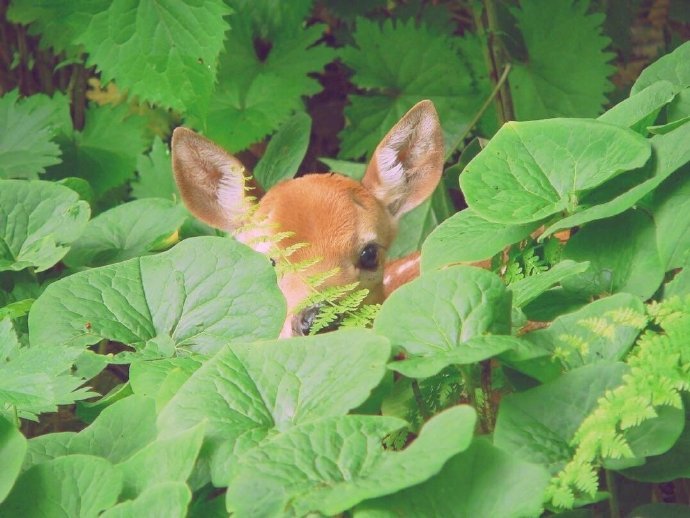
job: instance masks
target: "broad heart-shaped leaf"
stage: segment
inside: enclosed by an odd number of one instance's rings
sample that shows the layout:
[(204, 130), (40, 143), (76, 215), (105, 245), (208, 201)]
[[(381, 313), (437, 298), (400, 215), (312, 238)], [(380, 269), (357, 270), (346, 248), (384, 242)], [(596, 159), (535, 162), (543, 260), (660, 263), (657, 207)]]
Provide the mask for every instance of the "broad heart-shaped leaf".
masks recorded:
[(44, 172), (46, 167), (60, 162), (60, 148), (53, 140), (57, 130), (69, 124), (69, 102), (66, 96), (58, 93), (52, 98), (42, 94), (38, 94), (20, 100), (16, 89), (0, 97), (0, 178), (37, 178), (38, 174)]
[(184, 518), (187, 514), (187, 508), (192, 498), (191, 491), (186, 484), (178, 482), (163, 482), (150, 486), (134, 500), (127, 500), (105, 511), (100, 518), (128, 518), (150, 516), (159, 516), (167, 518)]
[(653, 206), (653, 213), (656, 230), (656, 239), (661, 262), (665, 271), (680, 267), (687, 264), (690, 255), (690, 182), (686, 171), (684, 175), (680, 173), (670, 178), (654, 193)]
[(20, 270), (31, 266), (37, 271), (46, 270), (59, 261), (69, 250), (69, 246), (84, 230), (90, 215), (90, 209), (87, 203), (79, 200), (78, 195), (70, 189), (50, 182), (38, 181), (0, 180), (0, 270)]
[(620, 361), (633, 344), (641, 329), (646, 323), (644, 306), (639, 298), (627, 293), (620, 293), (591, 303), (579, 310), (556, 318), (548, 328), (534, 331), (524, 335), (523, 339), (552, 352), (559, 359), (562, 366), (569, 369), (603, 360)]
[(460, 178), (460, 184), (468, 204), (478, 215), (490, 221), (509, 224), (522, 224), (536, 221), (565, 210), (574, 211), (582, 192), (596, 187), (619, 174), (643, 166), (651, 154), (649, 141), (632, 131), (592, 120), (580, 119), (551, 119), (531, 122), (507, 122), (498, 132), (484, 149), (468, 165)]
[(90, 16), (73, 41), (82, 44), (89, 55), (88, 64), (99, 68), (103, 82), (115, 80), (119, 87), (143, 100), (181, 111), (201, 99), (206, 99), (212, 92), (218, 57), (228, 25), (222, 18), (231, 11), (219, 0), (207, 0), (200, 2), (179, 2), (172, 0), (160, 0), (156, 2), (116, 0), (106, 6), (79, 2), (81, 8), (88, 6)]
[(228, 510), (238, 516), (302, 516), (315, 512), (335, 516), (365, 499), (385, 495), (424, 481), (438, 472), (449, 458), (467, 448), (471, 442), (476, 415), (470, 406), (458, 406), (434, 416), (423, 428), (418, 438), (402, 452), (386, 452), (380, 442), (386, 435), (406, 424), (397, 418), (371, 416), (344, 416), (328, 418), (297, 426), (243, 455), (228, 487), (227, 500)]
[(644, 299), (649, 298), (662, 283), (665, 271), (656, 248), (656, 232), (652, 218), (640, 210), (631, 209), (619, 216), (593, 222), (583, 228), (569, 240), (564, 250), (564, 258), (580, 261), (590, 261), (590, 268), (582, 273), (565, 278), (562, 284), (567, 290), (590, 296), (624, 291), (635, 294)]
[[(526, 63), (514, 64), (509, 80), (516, 115), (519, 120), (540, 119), (552, 117), (592, 117), (598, 115), (607, 101), (605, 93), (613, 89), (613, 84), (607, 79), (616, 71), (614, 66), (607, 64), (615, 55), (604, 51), (611, 41), (603, 35), (601, 26), (605, 16), (601, 14), (587, 14), (589, 2), (585, 0), (520, 0), (520, 8), (512, 11), (525, 43), (528, 56)], [(568, 38), (558, 38), (558, 43), (554, 44), (555, 35), (568, 33)], [(576, 89), (572, 88), (573, 83), (581, 86)]]
[(51, 284), (35, 303), (29, 316), (30, 339), (32, 344), (92, 344), (104, 338), (128, 344), (138, 350), (149, 347), (154, 358), (160, 356), (165, 348), (171, 356), (177, 346), (208, 354), (231, 341), (249, 341), (276, 337), (284, 321), (285, 301), (276, 284), (275, 272), (266, 258), (231, 239), (216, 237), (200, 237), (184, 240), (169, 251), (75, 274)]
[(434, 102), (442, 124), (446, 149), (454, 148), (457, 140), (466, 130), (471, 118), (489, 92), (479, 91), (465, 62), (474, 59), (463, 54), (481, 55), (482, 47), (476, 39), (464, 39), (459, 45), (425, 25), (417, 25), (414, 19), (394, 24), (390, 19), (381, 23), (359, 18), (353, 35), (355, 46), (346, 47), (339, 53), (343, 62), (354, 71), (352, 80), (358, 88), (369, 90), (366, 95), (350, 96), (350, 105), (344, 110), (348, 124), (341, 133), (341, 157), (355, 159), (372, 152), (378, 143), (403, 114), (419, 101), (429, 99)]
[(500, 252), (507, 246), (524, 239), (540, 226), (538, 222), (524, 225), (509, 225), (490, 222), (477, 215), (472, 209), (468, 208), (455, 214), (443, 222), (431, 233), (422, 246), (422, 270), (426, 272), (451, 264), (457, 263), (478, 261), (489, 258)]
[(499, 408), (494, 435), (494, 445), (506, 451), (512, 452), (519, 458), (544, 465), (553, 475), (562, 468), (565, 462), (571, 458), (573, 450), (570, 442), (581, 423), (595, 408), (598, 400), (606, 391), (619, 385), (628, 368), (624, 363), (601, 362), (572, 370), (553, 381), (521, 393), (512, 394), (504, 397)]
[(428, 273), (396, 290), (385, 302), (375, 320), (374, 329), (391, 340), (393, 346), (404, 348), (409, 353), (415, 355), (428, 355), (454, 349), (471, 338), (485, 334), (508, 334), (510, 330), (510, 318), (511, 296), (498, 276), (485, 270), (467, 266), (455, 266), (447, 269)]
[(121, 476), (107, 460), (98, 457), (86, 455), (68, 455), (34, 466), (19, 477), (12, 491), (0, 508), (0, 516), (56, 516), (87, 517), (96, 516), (102, 511), (114, 505), (120, 492), (122, 483)]
[(137, 158), (136, 169), (138, 174), (137, 179), (132, 181), (132, 196), (139, 199), (144, 198), (164, 198), (168, 200), (176, 201), (180, 199), (176, 183), (175, 183), (173, 174), (170, 154), (167, 145), (164, 144), (160, 138), (156, 136), (153, 141), (151, 151), (146, 155), (141, 155)]
[(28, 449), (22, 467), (22, 472), (38, 464), (44, 463), (55, 458), (69, 454), (68, 443), (76, 434), (75, 432), (58, 432), (56, 433), (51, 433), (31, 438), (28, 442)]
[(598, 120), (623, 127), (629, 128), (643, 135), (647, 135), (647, 127), (653, 124), (661, 109), (675, 98), (675, 89), (673, 84), (668, 81), (658, 81), (619, 103), (600, 116)]
[(584, 272), (589, 268), (589, 262), (582, 262), (578, 263), (570, 260), (563, 260), (556, 264), (549, 270), (538, 275), (529, 276), (519, 280), (510, 285), (510, 289), (513, 294), (513, 306), (521, 308), (555, 285), (561, 282), (568, 277)]
[(280, 181), (292, 178), (298, 171), (299, 166), (304, 158), (309, 143), (311, 130), (311, 118), (306, 113), (298, 112), (285, 122), (271, 139), (264, 154), (253, 171), (254, 176), (264, 190), (268, 190)]
[(662, 57), (644, 69), (630, 90), (632, 95), (661, 80), (669, 81), (679, 90), (690, 86), (690, 42), (686, 42), (671, 53)]
[(27, 449), (27, 441), (20, 431), (11, 423), (0, 415), (0, 465), (4, 466), (0, 472), (0, 502), (2, 502), (11, 490), (20, 471)]
[[(235, 2), (236, 12), (230, 19), (231, 31), (227, 34), (226, 51), (220, 55), (217, 86), (206, 107), (193, 107), (189, 123), (202, 129), (207, 136), (232, 152), (243, 149), (260, 140), (275, 130), (295, 112), (304, 110), (302, 97), (317, 93), (323, 87), (308, 74), (319, 73), (334, 56), (333, 50), (315, 43), (323, 37), (323, 25), (304, 26), (304, 20), (294, 17), (294, 2), (271, 2), (269, 8), (252, 10), (256, 2), (247, 2), (242, 5)], [(266, 22), (265, 16), (269, 16), (275, 21), (267, 32), (259, 27)]]
[(64, 261), (69, 267), (100, 266), (150, 254), (164, 247), (167, 241), (172, 239), (187, 218), (187, 212), (183, 207), (169, 200), (152, 198), (125, 203), (102, 213), (88, 223), (81, 237), (74, 242)]
[(86, 179), (91, 185), (97, 197), (102, 196), (106, 191), (122, 185), (134, 175), (137, 158), (147, 147), (143, 134), (146, 123), (145, 118), (130, 114), (128, 105), (122, 105), (115, 107), (92, 105), (86, 110), (84, 131), (75, 131), (59, 141), (63, 151), (62, 163), (47, 170), (48, 178), (57, 179), (76, 176)]
[[(620, 214), (632, 206), (657, 187), (674, 172), (690, 161), (690, 147), (686, 145), (690, 138), (690, 121), (689, 121), (666, 134), (656, 135), (648, 141), (652, 144), (653, 157), (644, 169), (652, 171), (649, 178), (631, 188), (626, 188), (622, 193), (617, 192), (607, 201), (599, 201), (595, 204), (589, 203), (585, 197), (581, 210), (560, 220), (546, 229), (541, 237), (545, 237), (560, 230), (581, 225), (587, 222), (602, 219)], [(606, 184), (600, 188), (605, 189)]]
[(266, 342), (248, 345), (231, 345), (223, 349), (191, 376), (160, 413), (158, 424), (163, 433), (174, 433), (206, 420), (206, 439), (213, 448), (224, 442), (234, 442), (240, 435), (256, 430), (265, 432), (288, 429), (296, 423), (307, 422), (323, 417), (343, 415), (366, 400), (371, 390), (378, 385), (385, 372), (385, 365), (390, 353), (390, 346), (384, 338), (362, 329), (330, 333), (316, 336)]
[(129, 380), (133, 393), (153, 398), (156, 402), (156, 409), (160, 410), (173, 396), (184, 382), (202, 365), (203, 358), (187, 357), (166, 358), (157, 360), (138, 360), (131, 363), (129, 373)]
[(447, 462), (441, 472), (424, 483), (383, 498), (363, 502), (355, 509), (354, 518), (420, 517), (439, 516), (520, 518), (540, 515), (543, 502), (543, 494), (549, 479), (549, 474), (543, 467), (520, 460), (509, 453), (494, 447), (486, 440), (476, 439), (467, 450), (457, 455)]

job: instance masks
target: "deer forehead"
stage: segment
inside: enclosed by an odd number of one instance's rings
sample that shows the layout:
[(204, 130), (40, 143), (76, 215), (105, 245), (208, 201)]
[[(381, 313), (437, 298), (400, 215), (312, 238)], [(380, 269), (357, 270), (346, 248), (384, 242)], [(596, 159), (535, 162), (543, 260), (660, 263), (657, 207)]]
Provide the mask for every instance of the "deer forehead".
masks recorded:
[(393, 239), (395, 230), (389, 215), (373, 195), (358, 182), (337, 174), (314, 174), (283, 182), (275, 186), (261, 199), (257, 216), (268, 220), (279, 231), (293, 232), (294, 236), (280, 243), (284, 246), (296, 243), (308, 243), (309, 246), (298, 251), (295, 258), (320, 257), (326, 267), (341, 266), (348, 261), (355, 262), (362, 247), (368, 243), (376, 243), (387, 249)]

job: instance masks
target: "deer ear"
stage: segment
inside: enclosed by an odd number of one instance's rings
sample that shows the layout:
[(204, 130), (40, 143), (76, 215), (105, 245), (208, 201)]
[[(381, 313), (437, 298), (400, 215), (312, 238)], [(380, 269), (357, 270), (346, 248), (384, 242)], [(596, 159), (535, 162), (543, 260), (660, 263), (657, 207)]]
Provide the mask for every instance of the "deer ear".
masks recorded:
[(245, 191), (245, 168), (237, 159), (209, 140), (184, 127), (179, 127), (174, 130), (172, 138), (172, 160), (174, 175), (184, 204), (195, 217), (216, 228), (232, 232), (241, 226), (250, 214), (252, 204)]
[(362, 183), (388, 210), (395, 220), (417, 206), (433, 193), (442, 175), (444, 157), (442, 132), (437, 113), (432, 102), (426, 100), (418, 103), (407, 112), (378, 145), (367, 168)]

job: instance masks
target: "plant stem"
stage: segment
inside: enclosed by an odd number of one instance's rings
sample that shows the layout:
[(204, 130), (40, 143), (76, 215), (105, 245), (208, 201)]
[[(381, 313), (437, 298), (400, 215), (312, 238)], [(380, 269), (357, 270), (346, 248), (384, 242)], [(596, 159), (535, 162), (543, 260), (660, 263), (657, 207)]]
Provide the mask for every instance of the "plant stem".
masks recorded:
[[(487, 41), (491, 75), (493, 81), (498, 84), (499, 71), (508, 63), (507, 54), (502, 41), (499, 36), (500, 30), (498, 22), (495, 0), (483, 0), (484, 8), (486, 12), (488, 28), (488, 36)], [(511, 94), (507, 83), (504, 81), (501, 85), (497, 97), (497, 106), (500, 125), (515, 118)]]
[(430, 419), (431, 415), (427, 407), (420, 389), (418, 379), (412, 379), (411, 382), (412, 390), (419, 410), (425, 422)]
[(620, 510), (618, 502), (618, 496), (616, 488), (615, 479), (614, 473), (610, 470), (604, 470), (605, 474), (607, 489), (610, 495), (608, 500), (610, 513), (610, 518), (621, 518)]

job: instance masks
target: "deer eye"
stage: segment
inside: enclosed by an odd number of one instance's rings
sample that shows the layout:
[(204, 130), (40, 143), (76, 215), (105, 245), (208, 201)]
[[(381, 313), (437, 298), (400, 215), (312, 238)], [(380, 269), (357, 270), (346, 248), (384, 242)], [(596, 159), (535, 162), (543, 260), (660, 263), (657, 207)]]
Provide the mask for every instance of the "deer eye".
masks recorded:
[(359, 260), (359, 267), (366, 270), (375, 270), (378, 268), (379, 248), (376, 244), (369, 244), (364, 247), (360, 253)]

